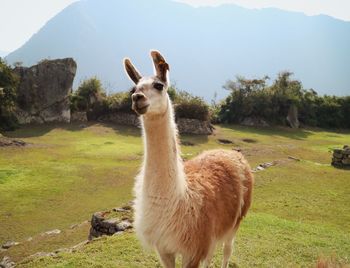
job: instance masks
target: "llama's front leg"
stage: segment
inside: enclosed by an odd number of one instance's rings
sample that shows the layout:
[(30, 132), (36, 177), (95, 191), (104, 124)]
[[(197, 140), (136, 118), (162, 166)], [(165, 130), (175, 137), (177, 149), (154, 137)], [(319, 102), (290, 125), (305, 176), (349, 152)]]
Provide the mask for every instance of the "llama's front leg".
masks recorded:
[(162, 252), (163, 251), (158, 250), (158, 254), (164, 267), (167, 268), (175, 268), (175, 254)]
[(182, 260), (182, 268), (198, 268), (200, 263), (200, 261), (196, 261), (192, 259), (192, 256), (187, 256), (183, 255)]
[(209, 268), (213, 257), (215, 251), (216, 245), (214, 242), (209, 249), (208, 254), (204, 261), (204, 266), (202, 267), (206, 268)]

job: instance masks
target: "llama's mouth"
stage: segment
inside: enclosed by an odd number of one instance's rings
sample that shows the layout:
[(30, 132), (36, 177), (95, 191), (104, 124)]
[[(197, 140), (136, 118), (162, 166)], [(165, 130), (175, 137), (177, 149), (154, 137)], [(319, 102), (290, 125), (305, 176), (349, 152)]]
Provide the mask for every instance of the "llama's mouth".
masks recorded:
[(140, 115), (145, 114), (147, 110), (150, 105), (151, 104), (147, 104), (141, 107), (138, 107), (138, 105), (135, 105), (133, 110), (138, 114)]

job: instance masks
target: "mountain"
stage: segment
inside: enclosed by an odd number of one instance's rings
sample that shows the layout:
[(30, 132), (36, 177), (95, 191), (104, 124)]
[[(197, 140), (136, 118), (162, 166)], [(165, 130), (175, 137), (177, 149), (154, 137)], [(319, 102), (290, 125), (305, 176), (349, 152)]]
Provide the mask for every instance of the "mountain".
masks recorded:
[(170, 63), (171, 79), (180, 88), (204, 97), (209, 101), (216, 91), (220, 98), (226, 94), (222, 86), (227, 80), (239, 75), (258, 77), (266, 75), (273, 77), (280, 71), (289, 70), (295, 72), (295, 78), (301, 80), (306, 88), (313, 88), (321, 94), (345, 95), (350, 93), (350, 23), (322, 15), (318, 16), (307, 16), (301, 13), (283, 11), (276, 9), (247, 9), (232, 5), (224, 5), (217, 7), (203, 7), (197, 8), (181, 3), (165, 0), (130, 0), (126, 1), (108, 0), (86, 0), (73, 3), (53, 18), (23, 46), (7, 56), (7, 61), (11, 63), (21, 61), (26, 65), (31, 65), (44, 58), (59, 58), (72, 57), (78, 62), (78, 68), (75, 86), (83, 79), (95, 75), (101, 79), (106, 87), (113, 91), (125, 90), (132, 85), (123, 72), (122, 59), (126, 56), (130, 57), (143, 74), (150, 74), (152, 68), (148, 50), (154, 48), (160, 50)]
[(4, 57), (9, 54), (9, 52), (0, 50), (0, 57)]

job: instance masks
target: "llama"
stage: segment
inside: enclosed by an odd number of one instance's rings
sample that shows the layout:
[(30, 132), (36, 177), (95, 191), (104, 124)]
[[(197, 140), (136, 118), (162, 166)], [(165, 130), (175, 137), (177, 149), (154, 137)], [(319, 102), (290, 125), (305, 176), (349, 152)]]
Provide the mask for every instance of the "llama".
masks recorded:
[(125, 70), (129, 77), (135, 84), (132, 90), (132, 108), (140, 117), (143, 132), (144, 154), (143, 164), (135, 183), (135, 228), (137, 236), (144, 246), (156, 250), (164, 267), (171, 268), (175, 267), (175, 259), (177, 254), (182, 255), (182, 265), (187, 268), (194, 267), (199, 267), (200, 263), (204, 262), (205, 267), (209, 267), (217, 243), (223, 243), (223, 258), (222, 267), (227, 267), (232, 250), (234, 237), (242, 219), (250, 208), (253, 183), (253, 177), (248, 164), (240, 152), (225, 150), (212, 150), (203, 153), (193, 159), (183, 163), (181, 156), (172, 104), (167, 93), (169, 82), (168, 75), (169, 65), (158, 51), (151, 51), (155, 72), (155, 76), (143, 77), (128, 58), (124, 59)]

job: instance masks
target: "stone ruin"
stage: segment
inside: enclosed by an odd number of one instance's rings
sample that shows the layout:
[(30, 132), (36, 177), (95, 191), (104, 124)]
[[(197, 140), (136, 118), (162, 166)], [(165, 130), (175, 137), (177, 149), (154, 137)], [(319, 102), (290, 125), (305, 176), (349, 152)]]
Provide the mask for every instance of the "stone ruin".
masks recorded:
[(132, 228), (133, 217), (133, 213), (132, 204), (129, 204), (119, 208), (115, 208), (111, 210), (107, 211), (97, 212), (92, 215), (90, 232), (88, 238), (90, 240), (97, 238), (104, 235), (109, 235), (109, 236), (123, 232)]
[(18, 106), (16, 110), (16, 116), (20, 124), (22, 124), (56, 122), (70, 122), (70, 105), (69, 96), (72, 91), (72, 87), (77, 68), (76, 62), (71, 58), (64, 58), (66, 59), (48, 60), (44, 60), (36, 65), (29, 67), (17, 67), (13, 70), (19, 78), (18, 95)]
[(346, 145), (342, 148), (344, 149), (334, 149), (333, 152), (332, 165), (336, 167), (346, 167), (350, 168), (350, 147), (347, 145)]

